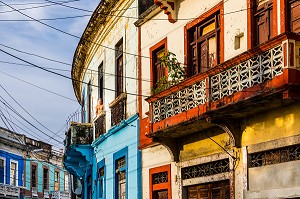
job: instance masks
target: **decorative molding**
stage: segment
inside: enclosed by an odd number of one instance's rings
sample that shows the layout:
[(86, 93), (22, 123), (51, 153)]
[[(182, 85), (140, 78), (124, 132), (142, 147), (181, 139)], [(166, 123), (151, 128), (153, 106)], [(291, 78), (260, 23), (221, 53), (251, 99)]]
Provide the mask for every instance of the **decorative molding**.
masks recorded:
[(175, 0), (154, 0), (154, 3), (159, 6), (160, 6), (161, 9), (165, 11), (164, 12), (168, 17), (169, 22), (174, 23), (177, 21), (177, 8)]

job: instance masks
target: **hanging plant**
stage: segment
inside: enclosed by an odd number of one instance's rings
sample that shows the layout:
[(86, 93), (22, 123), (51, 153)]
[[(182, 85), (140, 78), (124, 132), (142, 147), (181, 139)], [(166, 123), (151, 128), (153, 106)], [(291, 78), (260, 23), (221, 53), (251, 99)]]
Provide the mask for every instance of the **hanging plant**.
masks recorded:
[(181, 66), (177, 59), (175, 54), (169, 51), (165, 51), (160, 59), (160, 62), (163, 67), (167, 68), (168, 72), (168, 76), (164, 76), (158, 79), (156, 83), (155, 82), (155, 87), (151, 87), (152, 94), (154, 95), (163, 91), (176, 84), (177, 84), (183, 80), (186, 74), (184, 68), (182, 67)]

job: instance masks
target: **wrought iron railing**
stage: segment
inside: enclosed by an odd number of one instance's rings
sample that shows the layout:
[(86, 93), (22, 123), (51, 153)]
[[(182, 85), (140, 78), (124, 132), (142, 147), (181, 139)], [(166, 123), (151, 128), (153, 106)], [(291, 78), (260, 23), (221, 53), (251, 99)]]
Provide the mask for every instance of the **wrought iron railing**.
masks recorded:
[(91, 144), (93, 140), (92, 128), (92, 124), (90, 123), (81, 123), (71, 122), (70, 127), (66, 134), (65, 146), (68, 147), (71, 145), (76, 144)]
[(66, 191), (60, 191), (60, 199), (66, 199), (70, 198), (70, 193)]
[(230, 170), (229, 163), (229, 159), (222, 159), (224, 160), (219, 160), (202, 164), (192, 166), (188, 167), (182, 168), (182, 178), (184, 179), (188, 179), (207, 176), (218, 174), (221, 173), (229, 172)]
[(49, 190), (45, 190), (45, 188), (43, 192), (44, 196), (45, 199), (50, 197), (49, 194)]
[(152, 108), (152, 123), (155, 123), (191, 109), (207, 102), (212, 102), (233, 94), (242, 90), (267, 81), (283, 73), (283, 52), (282, 45), (279, 45), (247, 60), (239, 64), (231, 66), (229, 69), (223, 70), (212, 76), (206, 77), (197, 81), (193, 84), (158, 99), (153, 101), (150, 105)]
[(122, 94), (115, 100), (111, 106), (110, 104), (111, 112), (111, 126), (113, 126), (119, 124), (121, 121), (126, 119), (126, 95)]
[(106, 126), (105, 128), (106, 122), (106, 117), (105, 113), (101, 113), (100, 115), (96, 117), (94, 121), (95, 135), (95, 139), (99, 138), (100, 136), (101, 135), (105, 134), (106, 130)]
[(251, 162), (250, 167), (260, 167), (269, 165), (276, 164), (293, 161), (300, 160), (300, 145), (293, 145), (287, 147), (276, 149), (268, 151), (258, 152), (259, 153), (250, 154), (250, 156)]
[(10, 198), (19, 198), (20, 196), (20, 188), (18, 187), (13, 186), (4, 184), (0, 184), (0, 195)]

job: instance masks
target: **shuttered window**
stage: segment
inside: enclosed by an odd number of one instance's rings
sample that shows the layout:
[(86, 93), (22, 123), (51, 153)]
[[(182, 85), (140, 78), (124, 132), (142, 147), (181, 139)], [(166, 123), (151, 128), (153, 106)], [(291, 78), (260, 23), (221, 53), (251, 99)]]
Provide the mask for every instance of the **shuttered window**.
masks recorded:
[(31, 186), (32, 188), (36, 188), (37, 186), (37, 166), (33, 165), (32, 164), (31, 173)]
[(165, 50), (165, 45), (164, 45), (160, 47), (159, 48), (152, 52), (153, 62), (152, 61), (153, 65), (153, 77), (154, 87), (155, 89), (158, 85), (157, 84), (158, 80), (165, 76), (166, 75), (165, 68), (161, 63), (160, 59), (161, 59), (164, 54), (166, 49)]
[(300, 33), (300, 1), (298, 0), (290, 0), (289, 3), (289, 8), (290, 20), (289, 18), (290, 24), (290, 28), (291, 32), (298, 33)]
[(123, 93), (123, 41), (121, 40), (116, 46), (116, 97)]
[(229, 180), (226, 180), (226, 181), (210, 183), (200, 185), (192, 186), (188, 187), (188, 192), (187, 190), (188, 198), (189, 199), (230, 199), (230, 191)]
[(219, 14), (217, 13), (211, 17), (206, 21), (195, 26), (188, 30), (188, 67), (189, 65), (188, 71), (188, 75), (191, 76), (204, 72), (209, 69), (212, 68), (218, 64), (220, 59), (219, 46), (219, 39), (220, 25), (219, 20), (220, 22)]
[(274, 37), (274, 33), (273, 31), (274, 27), (273, 18), (273, 0), (267, 0), (269, 1), (263, 0), (256, 0), (256, 2), (254, 6), (254, 25), (255, 45), (258, 45), (263, 43)]

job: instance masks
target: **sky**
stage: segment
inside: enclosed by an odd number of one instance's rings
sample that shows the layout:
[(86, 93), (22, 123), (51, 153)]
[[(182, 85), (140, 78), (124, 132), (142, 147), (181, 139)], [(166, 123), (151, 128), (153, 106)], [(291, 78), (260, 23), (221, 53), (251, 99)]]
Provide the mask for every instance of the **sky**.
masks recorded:
[(17, 1), (13, 0), (0, 0), (0, 109), (0, 126), (35, 139), (43, 141), (52, 144), (54, 149), (63, 148), (63, 142), (65, 135), (66, 127), (66, 121), (71, 114), (80, 109), (80, 106), (75, 97), (71, 80), (37, 68), (42, 67), (69, 77), (74, 53), (76, 49), (79, 39), (61, 32), (62, 31), (80, 37), (84, 30), (92, 13), (98, 5), (99, 0), (24, 0)]

